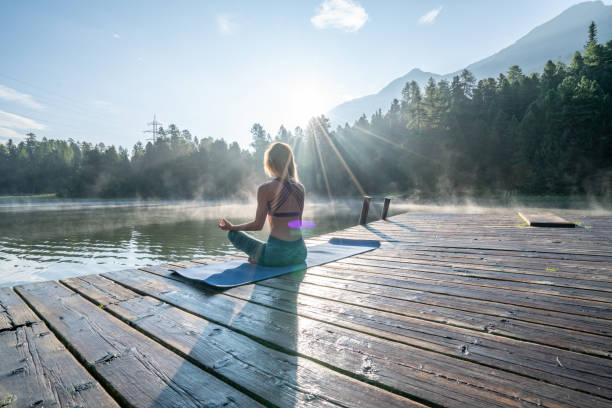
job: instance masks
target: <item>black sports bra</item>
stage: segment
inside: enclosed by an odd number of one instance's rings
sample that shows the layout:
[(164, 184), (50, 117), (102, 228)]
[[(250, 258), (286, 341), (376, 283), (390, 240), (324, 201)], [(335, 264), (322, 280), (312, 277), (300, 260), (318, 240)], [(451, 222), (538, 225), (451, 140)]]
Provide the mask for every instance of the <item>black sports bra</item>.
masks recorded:
[[(282, 183), (282, 187), (276, 198), (268, 203), (268, 214), (277, 217), (300, 217), (303, 211), (304, 199), (304, 193), (295, 182), (290, 181), (286, 179), (282, 180), (277, 177), (276, 180)], [(288, 199), (293, 193), (299, 206), (299, 211), (293, 212), (278, 212), (278, 210)]]

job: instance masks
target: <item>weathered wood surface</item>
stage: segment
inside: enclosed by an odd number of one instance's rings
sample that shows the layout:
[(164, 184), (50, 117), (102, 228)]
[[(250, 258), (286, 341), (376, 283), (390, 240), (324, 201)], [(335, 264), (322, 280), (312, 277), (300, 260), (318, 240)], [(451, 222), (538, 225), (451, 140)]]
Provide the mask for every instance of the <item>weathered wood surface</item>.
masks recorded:
[(79, 407), (119, 407), (116, 403), (101, 386), (73, 356), (10, 288), (0, 288), (0, 304), (4, 312), (9, 318), (11, 326), (0, 331), (0, 407), (64, 407), (68, 408)]
[(26, 307), (22, 300), (17, 297), (11, 288), (3, 287), (0, 290), (0, 332), (7, 330), (12, 330), (18, 327), (40, 321), (37, 317), (30, 309)]
[[(422, 406), (399, 396), (340, 374), (304, 358), (284, 353), (263, 345), (248, 337), (164, 303), (150, 296), (141, 296), (134, 292), (126, 298), (124, 287), (98, 275), (63, 280), (64, 283), (120, 318), (188, 358), (270, 402), (278, 406), (304, 407), (327, 406), (331, 402), (351, 406), (374, 407), (395, 407)], [(115, 290), (119, 295), (114, 298), (107, 295)]]
[(527, 213), (523, 211), (517, 214), (529, 225), (533, 227), (550, 227), (573, 228), (576, 226), (574, 223), (568, 221), (561, 217), (549, 212), (539, 213)]
[[(298, 313), (303, 316), (403, 343), (455, 356), (466, 360), (487, 364), (493, 357), (497, 361), (498, 367), (521, 374), (566, 384), (578, 389), (582, 389), (612, 397), (612, 387), (607, 376), (612, 370), (612, 360), (606, 360), (561, 350), (555, 350), (542, 345), (517, 341), (512, 339), (474, 331), (414, 318), (357, 307), (331, 300), (308, 296), (300, 294), (296, 296), (295, 291), (279, 290), (272, 285), (247, 285), (226, 290), (223, 294), (279, 309), (291, 313)], [(146, 268), (149, 270), (179, 281), (184, 281), (181, 277), (161, 268)], [(560, 367), (556, 359), (568, 360), (567, 367)], [(587, 375), (583, 375), (586, 370), (592, 371)], [(189, 310), (197, 314), (197, 309), (190, 309)], [(122, 283), (131, 284), (125, 279)], [(166, 286), (168, 291), (173, 286)], [(183, 288), (181, 292), (190, 291)], [(276, 281), (272, 279), (265, 283)]]
[(46, 322), (74, 351), (87, 366), (95, 372), (124, 403), (134, 407), (164, 407), (243, 406), (261, 406), (260, 404), (229, 385), (223, 382), (107, 313), (82, 297), (59, 283), (50, 282), (15, 287), (17, 291), (43, 318)]
[[(17, 340), (5, 339), (31, 338), (38, 351), (40, 341), (51, 341), (66, 363), (66, 373), (78, 367), (103, 394), (113, 404), (140, 406), (208, 406), (349, 407), (402, 406), (489, 407), (603, 407), (612, 405), (612, 218), (603, 216), (572, 216), (567, 219), (578, 224), (574, 229), (529, 228), (511, 211), (506, 215), (407, 214), (309, 239), (309, 245), (325, 241), (333, 236), (382, 240), (381, 248), (336, 262), (252, 284), (220, 291), (184, 279), (168, 270), (223, 260), (213, 258), (74, 278), (15, 288), (34, 310), (29, 309), (10, 289), (0, 290), (0, 347), (12, 355), (0, 367), (14, 366)], [(37, 386), (35, 378), (23, 377), (23, 389)], [(0, 377), (0, 392), (5, 393), (10, 380)], [(38, 338), (35, 334), (50, 330), (54, 333)]]
[[(139, 292), (180, 307), (190, 312), (225, 325), (236, 331), (247, 333), (263, 342), (276, 344), (283, 349), (315, 360), (383, 386), (439, 404), (452, 399), (454, 406), (514, 406), (517, 399), (550, 405), (578, 406), (586, 396), (566, 389), (562, 391), (554, 386), (539, 387), (540, 382), (498, 370), (480, 371), (474, 363), (421, 349), (301, 316), (275, 307), (266, 307), (255, 300), (247, 301), (226, 294), (163, 277), (153, 278), (145, 272), (126, 270), (103, 275)], [(170, 276), (168, 269), (156, 268), (146, 269)], [(595, 397), (591, 403), (604, 406), (608, 403)], [(256, 285), (248, 285), (253, 289)]]

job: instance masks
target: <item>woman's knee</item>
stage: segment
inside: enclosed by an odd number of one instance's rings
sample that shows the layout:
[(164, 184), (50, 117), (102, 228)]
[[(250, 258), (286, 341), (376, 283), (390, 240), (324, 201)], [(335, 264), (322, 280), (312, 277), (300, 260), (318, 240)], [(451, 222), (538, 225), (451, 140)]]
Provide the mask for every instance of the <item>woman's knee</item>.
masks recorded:
[(231, 231), (228, 231), (228, 238), (230, 242), (235, 243), (236, 240), (238, 236), (238, 232), (233, 230), (229, 230)]

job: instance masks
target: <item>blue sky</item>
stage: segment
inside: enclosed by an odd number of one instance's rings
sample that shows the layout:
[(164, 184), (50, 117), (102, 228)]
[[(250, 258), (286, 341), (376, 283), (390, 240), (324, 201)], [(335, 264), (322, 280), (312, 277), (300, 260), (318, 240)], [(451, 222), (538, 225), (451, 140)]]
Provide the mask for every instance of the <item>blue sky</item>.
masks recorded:
[(200, 137), (213, 136), (248, 147), (251, 124), (258, 122), (274, 135), (282, 123), (290, 129), (346, 100), (376, 92), (392, 80), (415, 67), (442, 74), (458, 70), (505, 47), (540, 24), (580, 1), (566, 0), (357, 1), (352, 0), (248, 1), (5, 1), (0, 3), (0, 48), (3, 52), (0, 67), (0, 140), (17, 139), (31, 130), (39, 136), (121, 145), (130, 149), (136, 141), (148, 138), (143, 132), (155, 113), (162, 124), (174, 123)]

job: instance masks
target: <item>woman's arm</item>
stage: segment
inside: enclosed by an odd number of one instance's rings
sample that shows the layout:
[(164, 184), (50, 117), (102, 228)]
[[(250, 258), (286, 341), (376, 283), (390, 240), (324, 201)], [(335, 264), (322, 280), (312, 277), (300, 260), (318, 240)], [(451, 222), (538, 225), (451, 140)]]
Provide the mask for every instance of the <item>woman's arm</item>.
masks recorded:
[(267, 214), (267, 199), (264, 186), (259, 186), (257, 193), (257, 208), (254, 221), (247, 223), (237, 225), (233, 225), (227, 221), (224, 225), (220, 225), (220, 228), (225, 230), (246, 231), (258, 231), (262, 229), (265, 223)]

